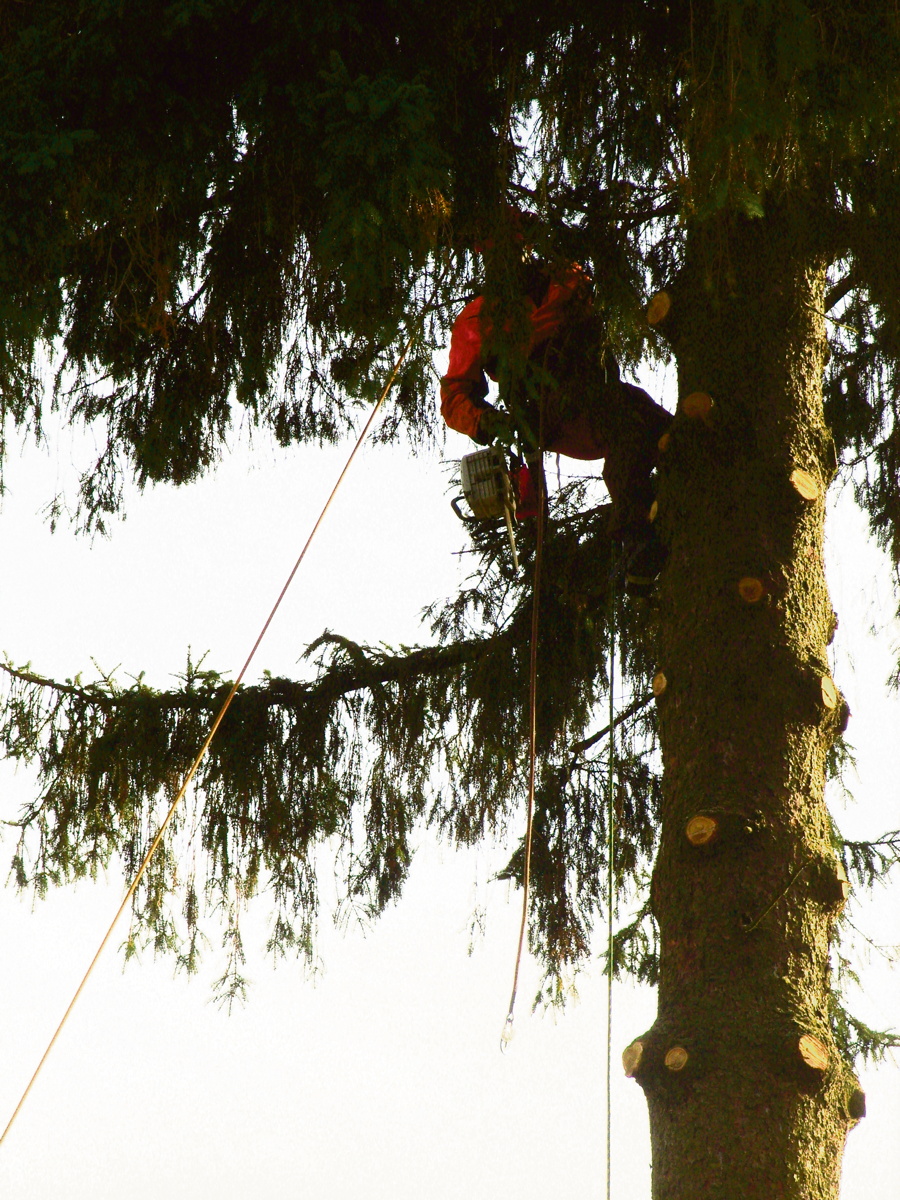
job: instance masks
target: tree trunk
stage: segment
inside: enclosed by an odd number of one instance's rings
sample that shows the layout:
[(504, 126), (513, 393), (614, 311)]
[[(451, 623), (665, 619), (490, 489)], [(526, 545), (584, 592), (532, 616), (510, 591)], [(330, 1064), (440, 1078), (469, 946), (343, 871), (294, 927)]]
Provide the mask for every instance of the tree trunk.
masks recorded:
[(826, 343), (822, 313), (825, 267), (807, 214), (782, 212), (756, 221), (724, 218), (690, 239), (686, 266), (672, 289), (673, 307), (665, 323), (678, 360), (681, 403), (662, 459), (658, 523), (672, 551), (659, 591), (659, 666), (666, 684), (658, 700), (664, 772), (662, 834), (651, 894), (662, 937), (658, 1020), (625, 1053), (626, 1068), (644, 1088), (650, 1107), (655, 1200), (802, 1200), (837, 1198), (841, 1155), (847, 1131), (862, 1113), (863, 1097), (829, 1030), (829, 939), (843, 896), (823, 794), (826, 754), (846, 710), (829, 673), (827, 649), (835, 624), (823, 571), (825, 493), (836, 463), (823, 418), (821, 380)]

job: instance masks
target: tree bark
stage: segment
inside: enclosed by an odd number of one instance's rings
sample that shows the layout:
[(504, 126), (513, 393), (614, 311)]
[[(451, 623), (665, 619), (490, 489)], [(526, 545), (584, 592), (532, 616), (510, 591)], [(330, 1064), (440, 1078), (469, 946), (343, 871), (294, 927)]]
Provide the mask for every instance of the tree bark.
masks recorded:
[[(858, 1083), (833, 1042), (829, 1022), (829, 936), (840, 908), (824, 793), (826, 752), (840, 725), (841, 699), (830, 677), (827, 649), (835, 624), (823, 570), (824, 497), (836, 464), (822, 409), (825, 263), (807, 212), (782, 210), (757, 221), (726, 217), (689, 236), (687, 263), (670, 291), (673, 306), (665, 322), (678, 361), (680, 397), (701, 393), (713, 399), (707, 412), (680, 405), (662, 462), (657, 523), (672, 552), (659, 591), (659, 667), (668, 682), (657, 699), (664, 770), (661, 846), (653, 874), (652, 903), (662, 933), (658, 1018), (627, 1063), (646, 1094), (650, 1112), (654, 1200), (836, 1200), (843, 1143), (860, 1107)], [(818, 484), (798, 490), (791, 476), (798, 468)]]

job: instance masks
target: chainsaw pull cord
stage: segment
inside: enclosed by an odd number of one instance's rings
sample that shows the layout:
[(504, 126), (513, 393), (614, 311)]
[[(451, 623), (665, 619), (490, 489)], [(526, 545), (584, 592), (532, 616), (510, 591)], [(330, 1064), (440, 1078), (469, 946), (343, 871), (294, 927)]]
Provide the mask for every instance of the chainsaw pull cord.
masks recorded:
[(546, 491), (543, 467), (544, 423), (544, 393), (542, 385), (539, 397), (539, 432), (537, 456), (535, 467), (537, 491), (537, 522), (530, 638), (529, 687), (528, 714), (529, 758), (526, 831), (524, 853), (522, 912), (510, 1002), (501, 1037), (501, 1051), (505, 1050), (512, 1038), (515, 1003), (526, 928), (530, 893), (531, 862), (536, 776), (536, 713), (537, 691), (537, 659), (542, 559), (545, 524), (545, 501)]
[(214, 738), (237, 691), (302, 562), (375, 419), (390, 391), (412, 345), (421, 322), (430, 310), (446, 271), (436, 281), (432, 301), (425, 305), (413, 324), (412, 331), (395, 362), (386, 383), (367, 420), (292, 569), (289, 574), (240, 671), (233, 683), (143, 859), (87, 969), (44, 1052), (0, 1138), (1, 1146), (12, 1127), (113, 933), (114, 929), (134, 894), (176, 811)]

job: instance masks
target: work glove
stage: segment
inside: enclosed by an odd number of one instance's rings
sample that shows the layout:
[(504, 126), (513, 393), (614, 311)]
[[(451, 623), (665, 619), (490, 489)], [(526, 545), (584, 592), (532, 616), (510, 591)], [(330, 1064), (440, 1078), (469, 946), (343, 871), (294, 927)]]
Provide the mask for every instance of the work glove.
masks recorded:
[(487, 407), (482, 410), (479, 420), (477, 441), (482, 444), (499, 444), (507, 448), (511, 447), (518, 438), (508, 414), (492, 407)]

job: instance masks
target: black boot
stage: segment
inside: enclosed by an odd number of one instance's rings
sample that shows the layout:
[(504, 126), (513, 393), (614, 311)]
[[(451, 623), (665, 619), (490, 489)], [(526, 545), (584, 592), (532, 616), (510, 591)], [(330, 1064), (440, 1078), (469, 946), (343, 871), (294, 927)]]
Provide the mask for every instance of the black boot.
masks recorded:
[(638, 536), (625, 540), (625, 593), (632, 596), (648, 596), (653, 592), (657, 578), (665, 565), (669, 551), (656, 534), (652, 526), (648, 525)]

